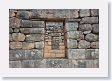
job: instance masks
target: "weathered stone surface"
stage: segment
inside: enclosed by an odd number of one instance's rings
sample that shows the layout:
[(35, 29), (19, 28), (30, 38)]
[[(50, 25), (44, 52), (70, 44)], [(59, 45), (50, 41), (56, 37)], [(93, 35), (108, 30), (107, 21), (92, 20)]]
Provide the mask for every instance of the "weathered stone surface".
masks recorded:
[(12, 37), (13, 41), (24, 41), (25, 39), (25, 35), (21, 33), (12, 33)]
[(35, 48), (40, 49), (44, 48), (44, 42), (35, 42)]
[(30, 17), (30, 12), (28, 11), (18, 11), (17, 13), (17, 17), (23, 19), (29, 19)]
[(65, 59), (46, 59), (46, 68), (65, 68), (69, 67), (69, 61)]
[(14, 17), (15, 16), (15, 12), (17, 11), (11, 10), (9, 12), (9, 17)]
[(99, 38), (98, 35), (97, 35), (90, 33), (92, 34), (87, 34), (85, 37), (86, 40), (90, 42), (98, 41)]
[(36, 10), (37, 9), (32, 9), (31, 12), (31, 18), (35, 19), (40, 18), (41, 18), (41, 10), (40, 9)]
[(78, 23), (76, 22), (67, 22), (65, 28), (66, 26), (66, 31), (72, 31), (77, 30), (78, 26)]
[(20, 42), (10, 42), (9, 45), (10, 49), (21, 49), (22, 47), (22, 43)]
[(95, 33), (99, 33), (99, 24), (93, 24), (92, 27), (92, 32)]
[(99, 16), (99, 9), (91, 9), (91, 16)]
[(19, 31), (19, 28), (15, 28), (14, 31), (16, 33), (20, 32)]
[(99, 21), (98, 17), (86, 17), (82, 18), (81, 24), (82, 23), (98, 23)]
[(34, 47), (34, 43), (31, 43), (23, 42), (23, 45), (22, 49), (33, 49)]
[(84, 39), (84, 36), (82, 32), (80, 31), (69, 31), (71, 32), (67, 32), (67, 38), (72, 38), (78, 40)]
[(37, 32), (37, 34), (40, 33), (40, 34), (43, 33), (44, 33), (44, 28), (22, 28), (20, 29), (21, 33), (30, 34), (28, 33), (32, 34), (36, 34)]
[(99, 48), (99, 42), (92, 42), (91, 44), (91, 48)]
[(85, 60), (86, 64), (86, 68), (94, 68), (94, 60)]
[(9, 68), (21, 68), (21, 61), (9, 61)]
[(80, 17), (90, 16), (90, 10), (88, 9), (81, 9), (80, 12)]
[(69, 39), (67, 39), (67, 48), (77, 48), (77, 40)]
[(44, 38), (42, 34), (32, 34), (30, 35), (26, 35), (26, 41), (40, 41), (44, 40)]
[(9, 50), (9, 60), (15, 61), (14, 60), (16, 61), (17, 60), (24, 60), (25, 58), (25, 50)]
[[(66, 17), (69, 18), (78, 18), (79, 16), (78, 10), (79, 11), (78, 9), (71, 9), (70, 12), (70, 17)], [(66, 12), (65, 14), (67, 14)]]
[(68, 53), (67, 51), (68, 55), (68, 59), (85, 59), (85, 49), (68, 49)]
[(32, 21), (28, 20), (22, 20), (22, 24), (21, 22), (22, 26), (23, 27), (32, 27)]
[(78, 68), (86, 68), (87, 67), (86, 62), (85, 60), (77, 60), (78, 66)]
[(35, 60), (42, 59), (43, 55), (43, 51), (41, 50), (33, 49), (31, 50), (25, 50), (25, 59), (31, 60)]
[(91, 31), (85, 31), (82, 33), (87, 34), (91, 33)]
[(80, 22), (82, 20), (79, 18), (68, 18), (64, 20), (67, 22)]
[(35, 68), (46, 68), (46, 60), (44, 58), (43, 60), (39, 59), (40, 60), (35, 60)]
[(9, 28), (9, 33), (12, 33), (13, 31), (13, 29), (11, 28)]
[(92, 29), (91, 24), (82, 24), (80, 25), (79, 26), (79, 30), (82, 31), (91, 31)]
[(12, 28), (19, 28), (21, 24), (21, 20), (17, 18), (10, 18), (9, 21), (9, 26)]
[(72, 68), (78, 68), (78, 64), (77, 60), (69, 60), (69, 67)]
[(12, 36), (13, 35), (9, 34), (9, 41), (12, 41)]
[(43, 21), (32, 21), (32, 26), (35, 27), (39, 28), (40, 27), (45, 27), (45, 22)]
[(95, 59), (94, 62), (94, 67), (92, 68), (99, 68), (99, 59)]
[(88, 42), (84, 40), (80, 40), (78, 46), (78, 48), (84, 48), (87, 49), (85, 48), (90, 48), (90, 42)]
[(35, 60), (23, 60), (22, 63), (22, 68), (34, 68), (35, 66), (35, 62), (34, 64)]

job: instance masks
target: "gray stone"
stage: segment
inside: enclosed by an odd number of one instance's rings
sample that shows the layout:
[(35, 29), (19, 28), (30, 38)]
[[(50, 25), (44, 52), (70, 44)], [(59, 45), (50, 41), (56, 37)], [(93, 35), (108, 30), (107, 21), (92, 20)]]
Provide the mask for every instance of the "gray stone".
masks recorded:
[(67, 51), (68, 55), (68, 59), (71, 59), (69, 60), (74, 59), (85, 59), (85, 49), (68, 49), (68, 53)]
[(91, 16), (99, 16), (99, 9), (91, 9)]
[(91, 44), (91, 48), (99, 48), (99, 42), (92, 42)]
[(38, 9), (32, 9), (31, 12), (31, 18), (34, 19), (41, 18), (41, 10), (40, 9), (36, 10)]
[(44, 47), (44, 42), (35, 42), (35, 48), (39, 49), (43, 49)]
[(15, 61), (18, 60), (24, 60), (25, 58), (25, 50), (9, 50), (9, 60)]
[(23, 45), (22, 49), (33, 49), (34, 47), (34, 43), (31, 43), (23, 42)]
[(91, 31), (92, 29), (91, 24), (82, 24), (80, 25), (79, 26), (79, 30), (82, 31)]
[(78, 23), (76, 22), (67, 22), (65, 28), (66, 26), (66, 31), (72, 31), (77, 30), (78, 26)]
[(13, 17), (17, 14), (14, 13), (17, 11), (11, 10), (9, 12), (9, 17)]
[(69, 67), (72, 68), (78, 68), (78, 64), (77, 60), (69, 60)]
[(44, 40), (44, 38), (42, 34), (32, 34), (30, 35), (26, 35), (26, 41), (40, 41)]
[(92, 68), (99, 68), (99, 59), (95, 59), (94, 62), (94, 67)]
[(86, 17), (82, 18), (81, 24), (82, 23), (93, 23), (91, 24), (95, 23), (98, 23), (99, 21), (98, 17)]
[(77, 40), (71, 39), (67, 39), (67, 48), (77, 48)]
[(84, 39), (84, 37), (83, 32), (79, 31), (70, 31), (68, 32), (67, 33), (67, 38), (72, 38), (78, 40)]
[[(79, 11), (78, 9), (71, 9), (70, 12), (70, 17), (67, 18), (78, 18), (79, 16), (78, 10)], [(66, 12), (65, 14), (67, 14)]]
[(22, 63), (22, 68), (34, 68), (35, 66), (35, 60), (23, 60)]
[(32, 26), (35, 27), (39, 28), (40, 27), (45, 27), (45, 22), (43, 21), (32, 21)]
[(85, 60), (86, 64), (86, 68), (94, 68), (94, 60)]
[(25, 50), (25, 59), (31, 60), (35, 60), (42, 59), (43, 55), (43, 51), (41, 50), (33, 49), (31, 50)]
[(9, 27), (14, 28), (20, 28), (21, 24), (21, 20), (17, 18), (10, 18), (9, 21)]
[(99, 24), (93, 24), (92, 27), (92, 32), (95, 33), (99, 33)]
[(21, 49), (22, 47), (22, 43), (20, 42), (10, 42), (9, 45), (10, 49)]
[(44, 58), (43, 60), (39, 59), (40, 60), (35, 60), (35, 68), (46, 68), (46, 60)]
[(98, 41), (99, 38), (98, 35), (97, 35), (90, 33), (91, 34), (87, 34), (85, 37), (86, 40), (90, 42)]
[(13, 29), (11, 28), (9, 28), (9, 33), (13, 33)]
[(21, 68), (21, 61), (9, 61), (9, 68)]
[(86, 68), (87, 66), (86, 61), (84, 60), (77, 60), (78, 66), (78, 68)]
[(84, 48), (87, 49), (85, 48), (90, 48), (90, 42), (88, 42), (84, 40), (80, 40), (78, 46), (78, 48)]
[(13, 41), (24, 41), (25, 39), (25, 35), (21, 33), (12, 33), (12, 37)]
[(33, 34), (37, 33), (38, 34), (39, 33), (41, 33), (39, 34), (44, 33), (44, 28), (22, 28), (20, 29), (21, 33), (29, 34), (29, 33)]
[(22, 26), (23, 27), (32, 27), (32, 21), (28, 20), (22, 20), (22, 24), (21, 22)]
[(30, 12), (28, 11), (18, 11), (17, 13), (17, 17), (23, 19), (29, 19), (30, 17)]
[(14, 31), (16, 33), (20, 32), (19, 31), (19, 28), (15, 28)]
[(87, 34), (91, 33), (91, 31), (84, 31), (83, 34)]
[(90, 16), (90, 10), (88, 9), (81, 9), (80, 12), (80, 17)]
[(9, 34), (9, 41), (12, 41), (12, 36), (13, 35)]
[(64, 20), (67, 22), (80, 22), (82, 20), (79, 18), (75, 19), (77, 18), (68, 18)]

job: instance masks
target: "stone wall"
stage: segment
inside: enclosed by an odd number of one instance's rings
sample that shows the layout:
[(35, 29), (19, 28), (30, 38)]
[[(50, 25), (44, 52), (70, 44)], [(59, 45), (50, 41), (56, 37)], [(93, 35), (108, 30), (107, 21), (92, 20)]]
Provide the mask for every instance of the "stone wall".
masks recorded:
[[(9, 12), (9, 67), (12, 68), (98, 68), (99, 66), (99, 10), (97, 9), (10, 9)], [(46, 29), (45, 31), (46, 24), (46, 20), (49, 19), (55, 19), (53, 20), (63, 19), (64, 27), (64, 44), (65, 50), (64, 48), (63, 56), (61, 56), (60, 52), (58, 52), (57, 56), (53, 56), (53, 58), (49, 56), (49, 58), (45, 58), (45, 37)]]

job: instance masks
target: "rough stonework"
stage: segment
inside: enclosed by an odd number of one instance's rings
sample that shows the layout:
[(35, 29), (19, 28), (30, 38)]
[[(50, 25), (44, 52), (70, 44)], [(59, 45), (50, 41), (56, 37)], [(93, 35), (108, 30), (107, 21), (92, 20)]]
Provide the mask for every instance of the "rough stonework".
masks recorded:
[(9, 68), (99, 68), (99, 10), (97, 9), (9, 9)]

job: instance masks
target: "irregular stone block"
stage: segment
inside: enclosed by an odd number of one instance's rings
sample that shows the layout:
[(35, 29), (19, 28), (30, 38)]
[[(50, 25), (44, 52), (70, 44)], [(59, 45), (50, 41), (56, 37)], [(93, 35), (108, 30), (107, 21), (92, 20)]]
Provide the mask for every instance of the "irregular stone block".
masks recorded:
[(88, 9), (81, 9), (80, 12), (80, 17), (90, 16), (90, 10)]
[(14, 31), (15, 33), (19, 33), (19, 28), (15, 28)]
[(30, 32), (31, 34), (34, 33), (32, 34), (38, 33), (36, 34), (41, 33), (39, 34), (44, 33), (44, 28), (22, 28), (20, 29), (21, 33), (29, 34)]
[(78, 66), (78, 68), (86, 68), (87, 67), (86, 62), (85, 60), (77, 60)]
[(67, 51), (68, 55), (68, 59), (85, 59), (85, 49), (68, 49), (68, 53)]
[(9, 41), (12, 41), (12, 36), (13, 35), (9, 34)]
[(69, 67), (69, 61), (65, 59), (46, 59), (46, 68), (65, 68)]
[(69, 67), (72, 68), (78, 68), (78, 64), (77, 60), (69, 60)]
[(29, 19), (30, 17), (30, 12), (28, 11), (18, 11), (17, 13), (17, 17), (23, 19)]
[(46, 60), (44, 59), (42, 60), (35, 60), (35, 68), (46, 68)]
[(91, 16), (99, 16), (99, 9), (91, 9)]
[(81, 24), (82, 23), (93, 23), (91, 24), (95, 23), (98, 23), (99, 21), (98, 17), (86, 17), (82, 18)]
[(23, 42), (23, 45), (22, 49), (33, 49), (34, 47), (34, 43), (31, 43)]
[(44, 38), (42, 34), (32, 34), (30, 35), (26, 35), (26, 41), (40, 41), (44, 40)]
[(20, 42), (10, 42), (9, 45), (10, 49), (21, 49), (22, 47), (22, 43)]
[(45, 22), (43, 21), (32, 21), (32, 26), (34, 27), (38, 27), (36, 28), (41, 27), (45, 27)]
[(92, 29), (91, 24), (82, 24), (80, 25), (79, 26), (79, 30), (82, 31), (91, 31)]
[(21, 24), (21, 20), (17, 18), (9, 18), (9, 27), (14, 28), (20, 28)]
[(90, 33), (91, 34), (87, 34), (85, 37), (86, 40), (90, 42), (98, 41), (99, 38), (98, 35), (97, 35)]
[(70, 31), (68, 32), (67, 33), (67, 38), (72, 38), (78, 40), (84, 39), (84, 37), (83, 32), (79, 31)]
[(21, 61), (9, 61), (9, 68), (21, 68)]
[(92, 32), (95, 33), (99, 33), (99, 24), (93, 24), (92, 27)]
[(87, 34), (91, 33), (91, 31), (84, 31), (83, 34)]
[(91, 48), (99, 48), (99, 42), (92, 42), (91, 44)]
[(32, 21), (28, 20), (22, 20), (22, 24), (21, 22), (22, 26), (23, 27), (32, 27)]
[(43, 51), (41, 50), (33, 49), (31, 50), (25, 50), (25, 59), (30, 60), (35, 60), (42, 59), (43, 55)]
[(24, 60), (25, 58), (25, 51), (23, 50), (9, 50), (9, 60), (15, 61), (14, 60), (16, 61), (17, 60)]
[(34, 68), (35, 66), (34, 62), (36, 61), (34, 60), (23, 60), (22, 63), (22, 68)]
[[(78, 9), (71, 9), (70, 12), (70, 17), (67, 18), (78, 18), (79, 16), (78, 10), (79, 11)], [(65, 14), (67, 14), (66, 12)]]
[(25, 39), (25, 35), (21, 33), (12, 33), (12, 39), (15, 41), (24, 41)]
[(44, 42), (35, 42), (35, 48), (40, 49), (44, 48)]
[(78, 23), (76, 22), (67, 22), (65, 28), (66, 26), (66, 31), (73, 31), (77, 30), (78, 26)]
[(84, 40), (80, 40), (78, 46), (78, 48), (90, 48), (90, 42), (88, 42)]
[(9, 17), (14, 17), (15, 15), (15, 11), (11, 10), (9, 12)]
[(71, 39), (67, 39), (67, 48), (77, 48), (77, 40)]
[(9, 33), (13, 33), (13, 29), (11, 28), (9, 28)]

